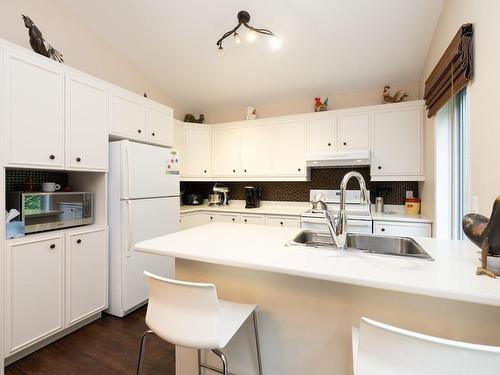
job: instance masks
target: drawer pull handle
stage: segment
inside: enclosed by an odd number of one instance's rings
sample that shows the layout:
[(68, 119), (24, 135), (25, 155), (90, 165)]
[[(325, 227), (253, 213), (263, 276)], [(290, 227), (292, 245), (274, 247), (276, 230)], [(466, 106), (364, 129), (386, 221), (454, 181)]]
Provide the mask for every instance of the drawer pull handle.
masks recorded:
[(155, 133), (153, 131), (152, 136), (155, 136)]
[(385, 232), (385, 228), (381, 228), (381, 231), (384, 232)]
[(381, 170), (383, 168), (380, 166), (378, 166), (378, 169)]
[(331, 145), (330, 141), (328, 144), (329, 148)]
[(247, 219), (244, 219), (245, 224), (247, 221)]
[(53, 154), (48, 157), (52, 160), (56, 159), (55, 158), (55, 154), (54, 156)]
[(346, 146), (347, 144), (347, 142), (343, 142), (343, 145)]
[(81, 239), (77, 239), (76, 243), (79, 244), (83, 241)]
[(285, 224), (281, 221), (280, 224), (281, 225)]
[(50, 247), (50, 249), (53, 249), (57, 246), (55, 244), (51, 244)]
[(137, 131), (139, 134), (143, 132), (141, 131), (143, 130), (139, 129)]
[(79, 157), (77, 157), (76, 160), (77, 162), (81, 162), (81, 158)]

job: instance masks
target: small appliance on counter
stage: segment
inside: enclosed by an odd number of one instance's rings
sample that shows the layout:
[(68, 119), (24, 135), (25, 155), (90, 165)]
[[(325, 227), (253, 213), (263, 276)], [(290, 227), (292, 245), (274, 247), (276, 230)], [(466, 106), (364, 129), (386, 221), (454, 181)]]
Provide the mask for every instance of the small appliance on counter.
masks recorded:
[(249, 186), (245, 186), (245, 193), (246, 201), (245, 208), (258, 208), (260, 205), (261, 194), (261, 190), (260, 187)]
[(209, 206), (222, 205), (223, 203), (223, 199), (221, 194), (219, 193), (213, 193), (208, 195), (208, 204)]
[[(211, 202), (210, 196), (214, 196), (214, 203), (211, 205), (228, 205), (229, 196), (228, 198), (229, 191), (229, 187), (221, 185), (217, 183), (213, 186), (213, 190), (214, 194), (209, 195), (209, 206)], [(215, 195), (219, 195), (219, 199), (216, 198)]]
[(184, 205), (199, 205), (203, 204), (204, 196), (200, 194), (183, 194), (182, 199)]
[(9, 192), (7, 195), (7, 210), (15, 209), (19, 212), (21, 221), (24, 222), (26, 234), (90, 224), (94, 222), (93, 215), (93, 194), (89, 192)]

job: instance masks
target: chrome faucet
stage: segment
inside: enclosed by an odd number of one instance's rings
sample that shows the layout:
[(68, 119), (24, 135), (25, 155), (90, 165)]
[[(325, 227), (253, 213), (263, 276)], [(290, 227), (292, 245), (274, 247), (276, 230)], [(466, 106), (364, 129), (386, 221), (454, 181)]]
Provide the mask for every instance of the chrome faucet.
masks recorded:
[(347, 249), (347, 238), (348, 226), (347, 222), (345, 194), (347, 189), (347, 185), (350, 179), (354, 177), (358, 180), (361, 192), (361, 204), (365, 204), (368, 205), (368, 210), (371, 212), (370, 199), (364, 178), (359, 172), (351, 171), (346, 174), (343, 178), (340, 187), (340, 208), (338, 216), (336, 218), (330, 214), (327, 210), (320, 210), (325, 216), (329, 231), (332, 237), (334, 243), (337, 248), (343, 249)]

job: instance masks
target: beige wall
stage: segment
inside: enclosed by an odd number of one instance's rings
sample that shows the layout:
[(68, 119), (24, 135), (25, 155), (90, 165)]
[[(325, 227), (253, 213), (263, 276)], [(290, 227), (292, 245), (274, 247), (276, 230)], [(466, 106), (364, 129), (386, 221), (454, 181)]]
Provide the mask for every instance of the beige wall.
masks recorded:
[[(498, 69), (500, 65), (500, 49), (498, 43), (498, 35), (500, 35), (500, 23), (498, 19), (500, 12), (500, 0), (447, 0), (444, 5), (431, 47), (427, 59), (421, 81), (425, 81), (454, 35), (462, 24), (470, 22), (475, 23), (475, 77), (469, 86), (470, 146), (470, 196), (478, 196), (479, 208), (479, 213), (489, 216), (494, 198), (500, 194), (500, 126), (498, 119), (498, 109), (500, 101), (500, 94), (498, 87), (500, 76)], [(433, 146), (433, 121), (426, 126), (428, 133), (426, 137), (429, 146)], [(433, 185), (432, 178), (429, 184), (424, 183), (423, 193), (426, 198), (430, 198)], [(427, 152), (427, 165), (433, 165), (434, 152)], [(427, 177), (433, 177), (434, 171), (427, 171), (433, 174)]]
[(160, 88), (136, 66), (126, 59), (122, 53), (109, 44), (91, 28), (61, 0), (1, 0), (0, 5), (0, 38), (30, 49), (28, 34), (28, 29), (25, 28), (21, 18), (21, 13), (29, 16), (41, 30), (46, 40), (63, 54), (66, 64), (100, 78), (142, 95), (145, 91), (150, 98), (174, 108), (176, 117), (183, 117), (185, 109)]
[[(297, 97), (292, 99), (282, 100), (277, 99), (260, 102), (249, 103), (257, 109), (257, 113), (259, 118), (305, 113), (314, 111), (314, 101), (312, 97)], [(338, 109), (369, 105), (374, 105), (383, 103), (382, 96), (382, 91), (383, 87), (357, 92), (332, 95), (329, 95), (329, 109)], [(228, 108), (228, 106), (206, 112), (207, 123), (214, 123), (243, 120), (245, 117), (245, 107), (240, 107)], [(405, 89), (409, 95), (408, 100), (414, 100), (419, 99), (419, 84), (415, 82), (401, 85), (394, 85), (393, 91), (400, 88)]]

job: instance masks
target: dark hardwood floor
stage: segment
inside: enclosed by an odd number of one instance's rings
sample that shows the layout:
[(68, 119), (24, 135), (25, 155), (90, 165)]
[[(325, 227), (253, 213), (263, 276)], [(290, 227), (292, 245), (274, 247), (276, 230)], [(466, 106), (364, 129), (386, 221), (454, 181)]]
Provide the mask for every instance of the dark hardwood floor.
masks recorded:
[[(8, 366), (5, 370), (5, 375), (28, 375), (32, 374), (41, 375), (94, 375), (135, 374), (140, 339), (146, 328), (144, 321), (146, 308), (142, 308), (123, 318), (118, 318), (104, 314), (102, 318)], [(155, 336), (150, 335), (147, 340), (146, 349), (141, 373), (145, 375), (175, 375), (175, 351), (174, 346), (163, 341)]]

